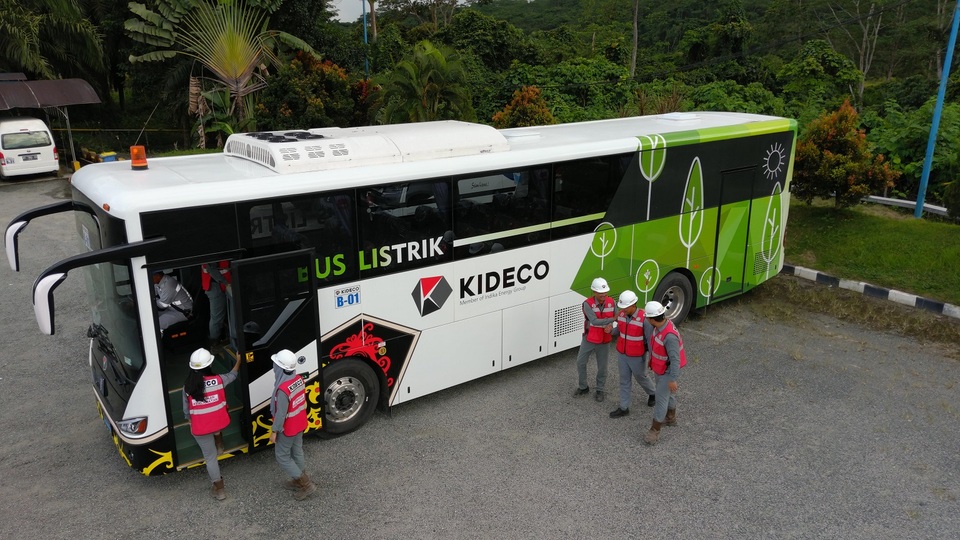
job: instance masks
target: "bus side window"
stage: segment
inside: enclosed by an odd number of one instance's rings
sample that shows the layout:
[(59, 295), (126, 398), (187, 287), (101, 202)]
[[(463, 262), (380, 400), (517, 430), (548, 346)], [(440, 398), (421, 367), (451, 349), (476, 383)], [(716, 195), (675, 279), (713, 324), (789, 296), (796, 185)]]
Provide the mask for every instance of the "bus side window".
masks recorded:
[[(455, 251), (457, 258), (470, 257), (549, 240), (548, 230), (528, 230), (533, 226), (549, 223), (549, 187), (550, 177), (548, 167), (533, 169), (518, 169), (456, 179), (457, 197), (454, 227), (456, 238), (465, 240)], [(474, 242), (468, 240), (479, 236), (487, 237)]]
[(352, 190), (337, 192), (330, 192), (294, 198), (287, 198), (259, 202), (245, 209), (239, 208), (239, 215), (248, 217), (249, 237), (240, 240), (250, 249), (251, 257), (305, 248), (314, 248), (317, 257), (315, 272), (320, 286), (355, 280), (358, 276), (355, 217)]
[(356, 200), (358, 216), (360, 245), (360, 267), (366, 277), (410, 269), (451, 259), (451, 253), (442, 240), (452, 227), (450, 212), (450, 189), (448, 180), (439, 179), (414, 182), (406, 182), (358, 189)]

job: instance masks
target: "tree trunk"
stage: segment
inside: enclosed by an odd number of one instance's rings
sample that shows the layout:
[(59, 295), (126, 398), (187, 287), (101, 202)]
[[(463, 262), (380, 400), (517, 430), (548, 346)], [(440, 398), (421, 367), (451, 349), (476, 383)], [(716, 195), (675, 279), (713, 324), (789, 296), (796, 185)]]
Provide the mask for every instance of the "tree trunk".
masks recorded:
[(637, 61), (638, 47), (638, 24), (639, 0), (634, 0), (633, 11), (633, 34), (632, 51), (630, 69), (630, 77), (633, 78), (635, 77)]
[(377, 24), (376, 17), (375, 4), (376, 0), (367, 0), (369, 5), (370, 15), (371, 37), (370, 43), (375, 44), (377, 40)]

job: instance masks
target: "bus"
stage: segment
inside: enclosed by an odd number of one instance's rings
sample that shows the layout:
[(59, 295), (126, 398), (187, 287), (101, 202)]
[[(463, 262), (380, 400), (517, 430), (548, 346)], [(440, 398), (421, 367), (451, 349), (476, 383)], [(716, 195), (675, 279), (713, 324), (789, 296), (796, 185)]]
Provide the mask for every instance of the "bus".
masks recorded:
[[(72, 199), (24, 212), (9, 223), (4, 240), (9, 263), (17, 271), (30, 220), (70, 211), (76, 218), (77, 253), (41, 271), (32, 288), (34, 312), (42, 333), (55, 333), (54, 291), (72, 269), (84, 269), (90, 309), (89, 357), (96, 407), (123, 460), (147, 476), (202, 465), (202, 457), (180, 407), (190, 352), (206, 345), (210, 307), (201, 287), (201, 265), (225, 265), (231, 276), (228, 323), (236, 339), (213, 347), (220, 373), (242, 359), (239, 381), (227, 388), (231, 423), (224, 433), (223, 459), (269, 446), (272, 353), (292, 349), (308, 389), (309, 431), (327, 438), (357, 430), (372, 414), (441, 390), (579, 346), (584, 324), (581, 306), (595, 277), (605, 277), (613, 295), (630, 288), (644, 301), (659, 300), (678, 324), (691, 311), (750, 290), (780, 272), (796, 135), (794, 119), (724, 112), (692, 112), (499, 130), (485, 125), (455, 121), (231, 134), (220, 153), (111, 162), (86, 166), (72, 175)], [(193, 306), (184, 319), (161, 331), (151, 278), (156, 271), (172, 275), (192, 296)]]

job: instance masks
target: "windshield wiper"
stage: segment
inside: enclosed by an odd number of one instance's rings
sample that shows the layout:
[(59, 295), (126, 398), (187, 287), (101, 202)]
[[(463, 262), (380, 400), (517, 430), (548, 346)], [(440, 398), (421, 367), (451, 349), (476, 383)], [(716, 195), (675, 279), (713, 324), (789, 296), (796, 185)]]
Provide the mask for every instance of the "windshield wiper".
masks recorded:
[(108, 363), (114, 376), (114, 380), (118, 385), (125, 386), (135, 382), (127, 377), (125, 370), (121, 364), (119, 371), (117, 368), (118, 360), (116, 349), (108, 337), (108, 329), (97, 323), (92, 323), (88, 330), (87, 336), (97, 340), (98, 347), (104, 354), (109, 359)]

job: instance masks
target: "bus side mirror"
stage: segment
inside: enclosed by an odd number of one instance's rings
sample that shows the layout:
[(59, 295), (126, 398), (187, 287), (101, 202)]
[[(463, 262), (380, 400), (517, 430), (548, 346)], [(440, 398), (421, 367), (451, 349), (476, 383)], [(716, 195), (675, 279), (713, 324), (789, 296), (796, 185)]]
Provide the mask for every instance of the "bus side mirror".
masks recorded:
[(9, 225), (6, 230), (5, 237), (5, 245), (8, 262), (12, 270), (19, 271), (18, 244), (18, 236), (27, 225), (28, 221), (17, 221)]
[(56, 273), (45, 276), (34, 285), (34, 292), (33, 297), (35, 316), (41, 331), (47, 335), (54, 335), (54, 308), (53, 291), (67, 278), (67, 273)]

